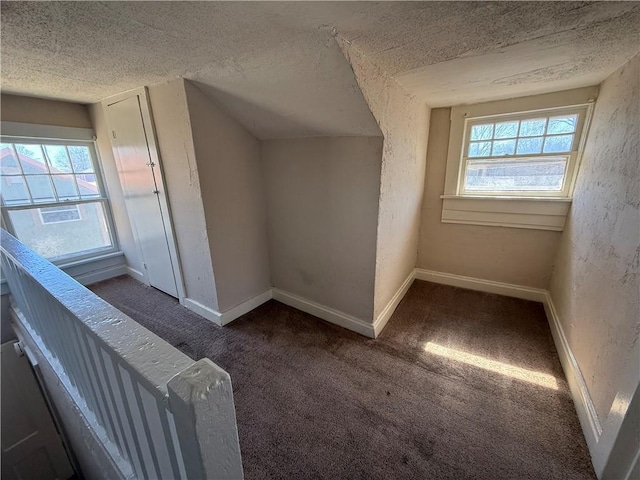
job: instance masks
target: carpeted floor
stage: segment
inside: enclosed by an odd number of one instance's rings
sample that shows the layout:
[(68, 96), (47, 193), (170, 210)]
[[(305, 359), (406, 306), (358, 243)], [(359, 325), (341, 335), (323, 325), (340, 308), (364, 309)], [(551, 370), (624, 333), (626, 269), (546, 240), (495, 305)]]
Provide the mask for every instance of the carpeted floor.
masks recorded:
[(416, 281), (377, 340), (371, 340), (271, 300), (222, 329), (182, 307), (173, 298), (124, 276), (91, 286), (93, 291), (194, 359), (208, 357), (231, 374), (246, 479), (511, 479), (595, 479), (589, 456), (541, 304)]

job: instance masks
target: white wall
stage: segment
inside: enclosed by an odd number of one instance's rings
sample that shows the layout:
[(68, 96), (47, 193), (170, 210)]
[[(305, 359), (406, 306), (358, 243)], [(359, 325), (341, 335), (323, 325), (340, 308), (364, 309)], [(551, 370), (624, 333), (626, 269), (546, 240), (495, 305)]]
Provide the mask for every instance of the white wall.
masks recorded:
[(110, 140), (109, 131), (102, 104), (93, 104), (88, 106), (90, 116), (96, 136), (96, 144), (109, 197), (113, 217), (121, 250), (124, 252), (127, 266), (139, 272), (143, 271), (141, 259), (137, 245), (134, 239), (127, 211)]
[(33, 97), (21, 96), (2, 93), (0, 99), (1, 115), (2, 121), (35, 124), (82, 128), (92, 128), (92, 124), (87, 107), (86, 105), (68, 102), (42, 99)]
[(211, 258), (207, 226), (202, 198), (201, 180), (199, 174), (191, 131), (191, 125), (184, 80), (178, 79), (170, 82), (149, 87), (149, 95), (166, 186), (186, 293), (186, 297), (214, 310), (218, 310), (219, 306)]
[(378, 316), (387, 305), (416, 266), (421, 207), (424, 187), (429, 109), (426, 104), (411, 95), (396, 81), (386, 75), (350, 43), (338, 36), (337, 41), (353, 69), (362, 92), (384, 136), (381, 173), (377, 238), (374, 308), (374, 316)]
[[(260, 142), (207, 97), (193, 84), (185, 82), (186, 98), (196, 160), (210, 250), (217, 291), (218, 311), (224, 312), (270, 289), (270, 282), (267, 237), (267, 210), (260, 156)], [(176, 112), (168, 108), (166, 113), (175, 116)]]
[(640, 212), (639, 171), (640, 92), (640, 57), (637, 57), (609, 77), (601, 86), (575, 190), (573, 204), (560, 242), (550, 286), (550, 292), (563, 330), (583, 376), (605, 435), (608, 424), (626, 411), (624, 392), (634, 391), (640, 377), (640, 298)]
[(450, 125), (451, 108), (438, 108), (431, 111), (425, 183), (417, 267), (429, 270), (537, 288), (547, 288), (551, 273), (554, 259), (561, 232), (488, 226), (441, 223), (442, 203), (440, 196), (444, 193), (444, 189)]
[(263, 141), (262, 154), (269, 209), (269, 247), (272, 284), (277, 288), (371, 323), (373, 316), (376, 240), (382, 147), (382, 137), (320, 137), (316, 138)]

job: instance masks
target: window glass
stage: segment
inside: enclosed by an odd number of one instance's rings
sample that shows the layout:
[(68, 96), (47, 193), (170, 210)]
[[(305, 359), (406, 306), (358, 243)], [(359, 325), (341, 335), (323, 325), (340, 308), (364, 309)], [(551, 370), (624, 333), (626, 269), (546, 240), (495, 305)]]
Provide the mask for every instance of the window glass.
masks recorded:
[(567, 157), (561, 158), (550, 157), (548, 158), (539, 158), (523, 159), (509, 158), (489, 161), (480, 159), (468, 160), (467, 173), (465, 180), (465, 190), (470, 192), (523, 191), (562, 191), (564, 176), (567, 161)]
[(536, 119), (522, 120), (521, 124), (519, 136), (521, 137), (538, 136), (545, 134), (546, 123), (546, 119), (542, 118), (543, 119)]
[(577, 113), (563, 114), (556, 113), (548, 116), (538, 115), (527, 118), (520, 115), (516, 118), (496, 120), (490, 123), (484, 121), (476, 123), (471, 122), (464, 166), (463, 190), (472, 193), (491, 192), (495, 194), (502, 192), (561, 192), (565, 184), (566, 169), (573, 150), (579, 117)]
[(69, 205), (71, 206), (49, 207), (44, 207), (39, 209), (40, 214), (43, 224), (60, 223), (81, 220), (80, 211), (77, 205)]
[(33, 208), (9, 211), (9, 216), (14, 232), (19, 239), (42, 256), (54, 260), (103, 251), (110, 249), (112, 245), (106, 214), (102, 202), (79, 204), (75, 213), (68, 207), (54, 207), (59, 210)]
[(0, 145), (1, 176), (0, 193), (8, 229), (21, 240), (42, 255), (52, 260), (67, 259), (111, 250), (115, 247), (110, 226), (108, 205), (94, 162), (92, 149), (85, 145), (66, 145), (51, 141), (42, 144), (32, 143), (11, 143), (5, 140)]
[(495, 134), (494, 138), (514, 138), (518, 136), (519, 121), (510, 121), (508, 122), (501, 122), (496, 124), (495, 129)]
[(74, 172), (79, 173), (94, 172), (93, 166), (90, 153), (88, 148), (83, 146), (69, 146), (68, 150)]
[(544, 153), (554, 153), (567, 152), (571, 151), (572, 144), (573, 140), (573, 135), (561, 135), (559, 136), (550, 136), (545, 139), (544, 148)]
[(547, 132), (549, 134), (574, 133), (577, 125), (577, 115), (570, 115), (566, 116), (562, 116), (550, 117)]
[(38, 174), (49, 173), (43, 153), (39, 145), (24, 145), (16, 144), (15, 149), (18, 155), (22, 168), (23, 174)]
[(51, 174), (64, 172), (65, 173), (72, 173), (71, 165), (66, 150), (65, 146), (55, 145), (45, 145), (45, 149), (49, 162)]
[(76, 200), (80, 198), (76, 185), (76, 183), (73, 175), (52, 175), (52, 178), (57, 195), (59, 200)]

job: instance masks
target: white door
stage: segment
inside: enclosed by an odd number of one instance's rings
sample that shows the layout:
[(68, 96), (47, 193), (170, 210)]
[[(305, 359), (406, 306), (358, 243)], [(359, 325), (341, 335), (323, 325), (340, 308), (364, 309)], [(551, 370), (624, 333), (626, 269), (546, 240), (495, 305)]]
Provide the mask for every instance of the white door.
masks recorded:
[(18, 356), (11, 341), (1, 346), (1, 442), (2, 447), (1, 458), (1, 474), (3, 480), (65, 480), (73, 475), (73, 471), (35, 378), (26, 356)]
[(141, 251), (148, 281), (153, 286), (174, 297), (178, 297), (177, 284), (169, 246), (169, 236), (165, 222), (169, 212), (163, 212), (163, 206), (160, 200), (161, 174), (159, 166), (152, 161), (142, 115), (139, 96), (135, 95), (106, 106), (112, 142), (129, 217)]

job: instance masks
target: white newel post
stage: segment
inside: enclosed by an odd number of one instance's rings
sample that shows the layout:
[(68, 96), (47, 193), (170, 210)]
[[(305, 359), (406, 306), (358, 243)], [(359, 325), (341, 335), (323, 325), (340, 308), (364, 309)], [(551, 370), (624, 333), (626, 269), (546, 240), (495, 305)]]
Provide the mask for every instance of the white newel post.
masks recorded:
[(177, 435), (179, 440), (188, 480), (204, 479), (213, 480), (243, 480), (243, 472), (230, 375), (207, 358), (198, 361), (175, 376), (167, 384), (170, 409), (174, 417)]

